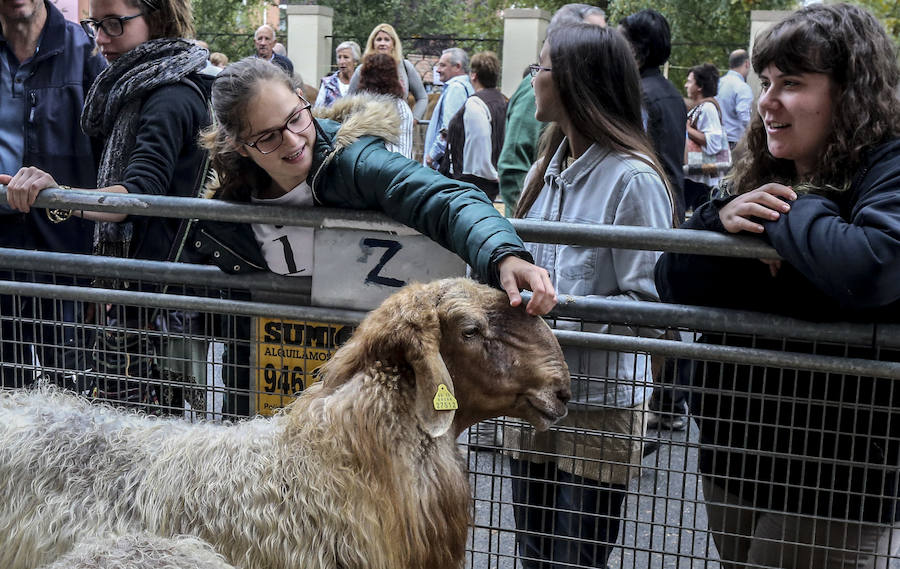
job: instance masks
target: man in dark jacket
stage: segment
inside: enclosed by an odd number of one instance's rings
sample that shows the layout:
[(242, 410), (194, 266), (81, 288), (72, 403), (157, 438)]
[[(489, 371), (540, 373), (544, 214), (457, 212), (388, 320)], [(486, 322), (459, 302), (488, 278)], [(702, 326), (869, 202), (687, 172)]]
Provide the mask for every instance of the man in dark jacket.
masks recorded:
[(254, 35), (254, 40), (256, 48), (256, 57), (262, 58), (275, 64), (282, 68), (289, 76), (293, 76), (294, 72), (294, 68), (292, 63), (289, 58), (274, 52), (274, 48), (276, 43), (274, 28), (268, 24), (264, 24), (257, 29)]
[[(23, 3), (0, 0), (0, 162), (0, 174), (15, 174), (23, 165), (52, 170), (60, 184), (89, 188), (95, 186), (97, 157), (90, 139), (80, 130), (79, 119), (85, 97), (96, 76), (107, 66), (103, 57), (94, 53), (93, 43), (78, 25), (66, 21), (62, 13), (48, 0), (29, 0)], [(2, 319), (2, 363), (0, 381), (3, 385), (21, 384), (26, 374), (12, 364), (31, 363), (31, 343), (38, 347), (38, 358), (44, 367), (71, 367), (76, 362), (63, 360), (63, 350), (53, 349), (76, 342), (71, 327), (64, 330), (54, 325), (29, 326), (22, 321), (14, 324), (10, 319), (14, 305), (17, 317), (73, 322), (79, 320), (80, 305), (70, 302), (2, 296), (0, 300), (0, 315)], [(38, 209), (22, 214), (2, 205), (0, 209), (0, 246), (88, 254), (92, 247), (93, 223), (77, 217), (52, 216), (48, 210)], [(4, 270), (0, 275), (4, 279), (27, 278)], [(75, 352), (67, 350), (65, 359), (71, 360)]]
[[(639, 66), (643, 96), (642, 104), (646, 130), (669, 179), (675, 201), (676, 216), (679, 221), (684, 219), (685, 210), (683, 169), (687, 116), (686, 106), (682, 97), (673, 84), (661, 73), (660, 68), (667, 60), (671, 52), (670, 27), (665, 17), (655, 10), (645, 9), (624, 18), (619, 22), (619, 28), (630, 42)], [(655, 387), (650, 403), (650, 408), (653, 412), (648, 420), (648, 427), (681, 430), (687, 427), (687, 396), (685, 391), (666, 387)], [(677, 366), (671, 358), (666, 364), (664, 375), (669, 381), (678, 374), (677, 382), (683, 382), (687, 380), (680, 377), (690, 373), (691, 362), (678, 359)]]
[(666, 18), (656, 10), (644, 9), (619, 21), (619, 27), (631, 44), (639, 65), (643, 95), (642, 107), (645, 114), (645, 128), (653, 143), (655, 151), (660, 159), (672, 185), (676, 203), (676, 211), (679, 221), (684, 217), (684, 199), (683, 195), (684, 181), (683, 169), (687, 114), (684, 100), (674, 85), (661, 73), (660, 68), (667, 60), (671, 52), (670, 28)]

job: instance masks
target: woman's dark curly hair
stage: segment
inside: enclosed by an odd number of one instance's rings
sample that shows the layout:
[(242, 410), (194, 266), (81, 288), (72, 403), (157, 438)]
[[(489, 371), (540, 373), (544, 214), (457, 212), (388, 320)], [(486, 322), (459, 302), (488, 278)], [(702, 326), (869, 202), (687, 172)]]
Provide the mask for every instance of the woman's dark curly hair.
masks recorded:
[(801, 9), (763, 33), (754, 44), (752, 66), (757, 74), (774, 64), (783, 73), (824, 73), (832, 78), (834, 85), (834, 112), (831, 118), (833, 128), (810, 178), (800, 179), (792, 160), (774, 158), (768, 151), (765, 127), (759, 114), (755, 113), (746, 135), (747, 151), (729, 176), (730, 193), (745, 193), (770, 182), (790, 184), (804, 183), (817, 191), (843, 191), (849, 188), (853, 176), (860, 168), (868, 150), (900, 135), (900, 97), (897, 92), (900, 78), (895, 47), (880, 23), (867, 10), (848, 4), (816, 4)]
[(690, 69), (689, 74), (693, 73), (695, 83), (700, 90), (703, 96), (707, 98), (714, 97), (717, 93), (718, 88), (719, 72), (716, 66), (711, 63), (704, 63), (699, 65), (695, 66)]
[(403, 90), (398, 73), (396, 59), (386, 54), (374, 53), (364, 57), (360, 72), (359, 85), (359, 90), (377, 94), (391, 95), (399, 98), (403, 98)]

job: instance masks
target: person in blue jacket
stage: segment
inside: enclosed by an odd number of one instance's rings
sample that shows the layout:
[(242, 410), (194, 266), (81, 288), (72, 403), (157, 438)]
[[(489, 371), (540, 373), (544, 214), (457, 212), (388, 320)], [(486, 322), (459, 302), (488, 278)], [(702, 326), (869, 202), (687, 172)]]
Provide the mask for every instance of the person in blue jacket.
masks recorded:
[[(879, 22), (865, 9), (845, 4), (805, 6), (758, 36), (751, 62), (763, 88), (747, 136), (748, 150), (722, 188), (727, 195), (697, 209), (684, 228), (754, 235), (774, 247), (783, 260), (760, 260), (665, 253), (656, 266), (656, 285), (664, 301), (761, 311), (820, 321), (898, 322), (900, 311), (900, 77), (895, 46)], [(900, 399), (895, 380), (711, 362), (696, 366), (690, 407), (700, 429), (700, 467), (710, 527), (725, 567), (885, 567), (900, 548), (900, 422), (893, 416)], [(706, 334), (701, 341), (819, 354), (897, 360), (899, 353), (875, 346), (857, 348), (797, 342), (781, 338), (749, 338)]]
[[(211, 121), (208, 100), (212, 77), (203, 73), (209, 52), (189, 39), (194, 33), (191, 5), (188, 0), (91, 0), (91, 17), (80, 22), (109, 64), (96, 79), (86, 97), (81, 119), (81, 129), (103, 145), (96, 179), (78, 186), (113, 193), (196, 197), (205, 180), (207, 155), (196, 141), (197, 133)], [(115, 304), (97, 318), (100, 324), (126, 323), (131, 330), (118, 335), (98, 334), (96, 369), (103, 373), (97, 376), (97, 393), (118, 401), (164, 402), (158, 392), (135, 381), (116, 381), (111, 375), (156, 379), (161, 373), (153, 355), (157, 338), (150, 340), (138, 330), (170, 324), (156, 321), (159, 311)], [(91, 244), (94, 254), (152, 260), (177, 260), (186, 229), (181, 219), (94, 212), (66, 211), (62, 216), (81, 217), (97, 221)], [(0, 182), (8, 185), (9, 206), (27, 214), (41, 190), (65, 183), (52, 162), (45, 165), (23, 167), (11, 177), (0, 177)], [(205, 349), (201, 341), (191, 342), (192, 355), (168, 360), (181, 362), (184, 370), (171, 369), (171, 375), (203, 381), (206, 372)], [(130, 284), (114, 280), (97, 282), (100, 287), (126, 287)], [(129, 283), (146, 291), (157, 291), (159, 286), (149, 283)], [(112, 347), (99, 344), (115, 337), (118, 343)], [(173, 336), (162, 341), (172, 347)], [(170, 402), (177, 409), (179, 401)]]
[[(218, 197), (234, 201), (305, 207), (320, 206), (378, 210), (426, 235), (465, 260), (483, 280), (506, 291), (513, 306), (521, 304), (520, 287), (530, 289), (534, 293), (526, 308), (530, 314), (546, 314), (557, 301), (547, 271), (537, 266), (510, 224), (475, 186), (450, 179), (429, 168), (385, 148), (385, 139), (396, 139), (399, 121), (393, 99), (362, 96), (344, 97), (331, 108), (317, 108), (317, 113), (330, 113), (335, 120), (313, 117), (310, 104), (301, 96), (293, 79), (271, 64), (256, 58), (247, 58), (228, 66), (214, 82), (212, 98), (216, 121), (202, 136), (219, 182)], [(310, 274), (312, 250), (312, 232), (305, 227), (204, 222), (191, 242), (199, 259), (207, 258), (229, 273), (264, 269), (294, 275), (305, 264)], [(226, 397), (224, 412), (248, 413), (248, 378), (226, 379), (226, 385), (246, 395), (235, 398)], [(292, 243), (290, 260), (285, 258), (287, 249), (279, 245), (284, 239)], [(245, 362), (249, 354), (230, 356), (228, 361)]]
[[(2, 0), (0, 4), (0, 175), (11, 176), (24, 166), (55, 170), (59, 183), (81, 187), (94, 185), (99, 152), (78, 126), (78, 118), (91, 85), (107, 64), (102, 56), (94, 51), (94, 44), (78, 25), (68, 21), (52, 2), (45, 0), (10, 1)], [(62, 368), (71, 371), (87, 368), (82, 339), (77, 338), (73, 326), (62, 326), (61, 322), (76, 322), (82, 319), (82, 303), (49, 299), (20, 298), (4, 295), (0, 297), (0, 311), (2, 315), (0, 385), (19, 386), (28, 383), (33, 374), (22, 365), (31, 363), (31, 345), (36, 346), (38, 358), (45, 369)], [(41, 210), (24, 213), (0, 205), (0, 246), (70, 253), (88, 253), (91, 249), (94, 223), (79, 218), (63, 219)], [(51, 276), (16, 274), (4, 271), (0, 276), (3, 280), (51, 280)], [(31, 325), (28, 319), (33, 317), (60, 322)], [(21, 320), (14, 322), (10, 317), (14, 303)], [(73, 282), (56, 279), (59, 285)]]

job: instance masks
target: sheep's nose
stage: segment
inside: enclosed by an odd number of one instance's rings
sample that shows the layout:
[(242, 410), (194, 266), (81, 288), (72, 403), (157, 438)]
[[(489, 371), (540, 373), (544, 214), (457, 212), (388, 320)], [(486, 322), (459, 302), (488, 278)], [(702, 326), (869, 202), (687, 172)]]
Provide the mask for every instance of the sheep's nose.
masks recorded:
[(555, 392), (556, 397), (564, 404), (568, 403), (572, 396), (570, 387), (566, 387), (561, 389), (560, 389)]

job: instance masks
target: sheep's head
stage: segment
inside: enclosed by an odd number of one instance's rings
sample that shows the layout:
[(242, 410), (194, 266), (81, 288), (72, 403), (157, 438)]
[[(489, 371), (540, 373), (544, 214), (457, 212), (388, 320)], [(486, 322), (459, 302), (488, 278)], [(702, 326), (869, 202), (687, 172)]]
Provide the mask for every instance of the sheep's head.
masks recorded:
[[(325, 388), (335, 387), (358, 371), (377, 362), (410, 370), (414, 373), (416, 414), (423, 429), (433, 437), (443, 435), (452, 428), (455, 435), (474, 423), (488, 418), (506, 415), (527, 420), (539, 430), (544, 430), (566, 414), (566, 403), (571, 396), (569, 373), (561, 350), (549, 327), (541, 318), (529, 316), (522, 307), (512, 308), (505, 293), (466, 279), (447, 279), (423, 285), (409, 285), (389, 298), (366, 318), (352, 338), (325, 367), (322, 375)], [(440, 393), (446, 400), (448, 393), (455, 396), (458, 406), (456, 410), (439, 409), (434, 397)]]

